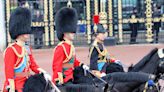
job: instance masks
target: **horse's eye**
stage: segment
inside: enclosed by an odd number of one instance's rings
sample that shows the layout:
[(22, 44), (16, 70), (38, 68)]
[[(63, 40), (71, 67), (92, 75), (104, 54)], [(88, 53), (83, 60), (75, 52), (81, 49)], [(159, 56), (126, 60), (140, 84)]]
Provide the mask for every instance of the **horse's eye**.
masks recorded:
[(162, 57), (161, 62), (164, 62), (164, 58), (163, 59)]

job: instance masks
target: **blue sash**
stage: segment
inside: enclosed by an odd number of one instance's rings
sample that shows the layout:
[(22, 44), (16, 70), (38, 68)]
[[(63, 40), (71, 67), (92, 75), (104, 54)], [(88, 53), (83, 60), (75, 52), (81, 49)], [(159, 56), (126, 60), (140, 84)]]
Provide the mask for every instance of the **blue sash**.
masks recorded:
[(98, 69), (100, 72), (105, 64), (105, 62), (98, 62)]
[(14, 69), (14, 72), (17, 73), (24, 72), (22, 71), (26, 68), (27, 62), (27, 57), (26, 54), (23, 58), (22, 63), (19, 63), (21, 64), (17, 67), (19, 68)]
[(23, 57), (22, 61), (17, 68), (14, 69), (15, 74), (16, 73), (20, 73), (24, 71), (23, 70), (26, 68), (27, 64), (28, 60), (27, 62), (27, 57), (30, 52), (30, 50), (28, 46), (25, 46), (26, 51), (27, 49), (28, 54), (27, 54)]

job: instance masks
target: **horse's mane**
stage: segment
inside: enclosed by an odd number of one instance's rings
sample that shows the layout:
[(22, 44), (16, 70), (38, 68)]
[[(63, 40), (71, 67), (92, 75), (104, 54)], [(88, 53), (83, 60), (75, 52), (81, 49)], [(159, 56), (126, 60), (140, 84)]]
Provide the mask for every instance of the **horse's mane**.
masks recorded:
[(109, 74), (108, 73), (107, 77), (110, 76), (111, 80), (121, 82), (138, 82), (143, 83), (147, 81), (152, 78), (153, 80), (153, 75), (145, 73), (139, 72), (117, 72)]
[(158, 48), (155, 48), (153, 49), (145, 56), (135, 65), (133, 66), (131, 70), (128, 71), (133, 72), (137, 72), (143, 68), (148, 62), (148, 60), (149, 62), (151, 58), (156, 52), (157, 54)]
[(106, 72), (107, 74), (115, 72), (124, 72), (124, 70), (122, 66), (118, 64), (114, 63), (110, 63), (107, 65)]

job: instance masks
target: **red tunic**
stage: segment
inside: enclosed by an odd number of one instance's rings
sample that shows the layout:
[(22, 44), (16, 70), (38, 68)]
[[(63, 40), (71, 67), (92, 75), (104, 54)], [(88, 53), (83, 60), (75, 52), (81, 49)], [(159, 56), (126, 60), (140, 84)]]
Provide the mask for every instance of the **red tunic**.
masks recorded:
[(38, 69), (38, 65), (36, 64), (34, 59), (32, 53), (30, 53), (31, 51), (31, 49), (29, 49), (30, 52), (28, 52), (28, 51), (24, 49), (26, 54), (28, 58), (28, 63), (26, 67), (22, 69), (24, 70), (23, 71), (18, 73), (23, 75), (21, 76), (17, 76), (15, 71), (14, 70), (15, 68), (21, 64), (23, 57), (19, 58), (18, 57), (13, 48), (15, 48), (15, 49), (18, 53), (19, 54), (21, 55), (23, 49), (22, 48), (22, 47), (15, 43), (13, 45), (9, 46), (6, 50), (4, 54), (5, 72), (6, 79), (5, 81), (4, 90), (7, 88), (5, 87), (9, 85), (8, 79), (13, 79), (15, 84), (15, 88), (18, 92), (22, 92), (22, 89), (24, 84), (27, 79), (27, 76), (23, 76), (26, 74), (30, 73), (30, 69), (31, 70), (36, 73), (38, 73), (40, 72), (36, 69)]
[[(74, 47), (74, 46), (70, 44), (71, 43), (64, 41), (66, 42), (62, 42), (58, 44), (54, 50), (53, 63), (52, 70), (53, 68), (53, 79), (52, 79), (55, 83), (55, 79), (59, 78), (58, 77), (58, 72), (63, 73), (64, 80), (64, 84), (65, 83), (71, 79), (73, 79), (73, 69), (78, 66), (80, 65), (80, 63), (76, 58)], [(68, 70), (64, 71), (64, 64), (70, 63), (72, 61), (70, 60), (74, 61), (72, 62), (73, 66), (69, 68), (68, 68), (66, 69)], [(69, 55), (71, 58), (68, 58)], [(72, 58), (73, 58), (75, 59), (72, 60)]]

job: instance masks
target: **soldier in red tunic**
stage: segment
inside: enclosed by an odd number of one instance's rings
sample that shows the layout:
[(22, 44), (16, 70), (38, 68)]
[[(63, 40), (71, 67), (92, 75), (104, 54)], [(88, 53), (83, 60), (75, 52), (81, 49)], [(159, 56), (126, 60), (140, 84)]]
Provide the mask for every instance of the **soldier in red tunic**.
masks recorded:
[[(25, 8), (21, 8), (19, 7), (11, 14), (9, 24), (9, 32), (11, 36), (12, 39), (16, 41), (15, 42), (7, 47), (4, 53), (4, 54), (5, 74), (6, 78), (4, 86), (3, 92), (13, 92), (17, 91), (18, 92), (22, 92), (23, 86), (28, 77), (31, 75), (30, 73), (31, 69), (35, 74), (43, 72), (46, 75), (44, 70), (40, 68), (39, 67), (36, 63), (33, 57), (30, 47), (27, 45), (25, 45), (25, 43), (29, 37), (29, 35), (31, 32), (31, 14), (29, 10)], [(47, 76), (46, 78), (48, 78)]]
[(76, 32), (77, 28), (77, 21), (78, 19), (76, 10), (73, 8), (63, 7), (65, 8), (63, 8), (57, 12), (56, 17), (56, 22), (55, 20), (57, 35), (58, 39), (61, 41), (55, 48), (54, 50), (53, 63), (52, 67), (53, 71), (53, 79), (54, 83), (60, 84), (64, 84), (72, 82), (73, 78), (73, 71), (75, 67), (81, 66), (86, 69), (89, 69), (89, 67), (79, 62), (76, 58), (75, 49), (73, 43), (74, 36)]

